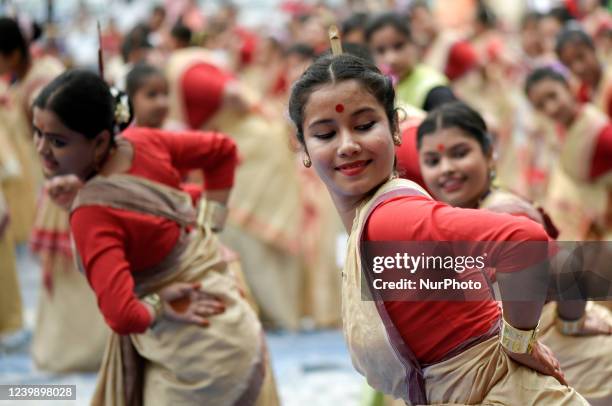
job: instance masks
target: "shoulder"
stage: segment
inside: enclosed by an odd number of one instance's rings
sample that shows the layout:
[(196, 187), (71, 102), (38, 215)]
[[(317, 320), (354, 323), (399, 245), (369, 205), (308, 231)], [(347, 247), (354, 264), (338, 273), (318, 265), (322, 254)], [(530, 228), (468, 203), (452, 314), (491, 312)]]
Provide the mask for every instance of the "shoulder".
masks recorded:
[(429, 216), (434, 208), (438, 203), (423, 195), (411, 195), (394, 197), (381, 203), (371, 212), (366, 224), (365, 235), (367, 240), (381, 241), (390, 240), (409, 240), (415, 238), (412, 231)]

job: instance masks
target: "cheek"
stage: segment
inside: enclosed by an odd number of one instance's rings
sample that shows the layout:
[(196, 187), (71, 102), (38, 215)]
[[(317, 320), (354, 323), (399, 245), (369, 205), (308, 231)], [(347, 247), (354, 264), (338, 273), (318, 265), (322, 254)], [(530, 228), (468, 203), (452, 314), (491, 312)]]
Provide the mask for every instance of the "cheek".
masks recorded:
[(438, 171), (438, 167), (432, 167), (421, 165), (421, 174), (425, 183), (429, 189), (433, 190), (437, 190), (437, 180), (439, 176)]

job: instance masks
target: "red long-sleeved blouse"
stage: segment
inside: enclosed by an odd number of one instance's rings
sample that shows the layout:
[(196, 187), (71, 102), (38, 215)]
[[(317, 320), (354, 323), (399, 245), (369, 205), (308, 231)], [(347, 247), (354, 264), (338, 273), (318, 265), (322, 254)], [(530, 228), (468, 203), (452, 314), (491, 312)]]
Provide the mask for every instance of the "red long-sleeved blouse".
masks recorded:
[[(150, 313), (135, 295), (132, 274), (144, 270), (161, 262), (171, 251), (178, 239), (180, 231), (178, 224), (170, 220), (145, 214), (99, 206), (83, 206), (74, 211), (70, 219), (71, 228), (76, 246), (83, 262), (87, 278), (97, 297), (99, 307), (108, 325), (119, 334), (141, 333), (147, 329), (151, 322)], [(235, 143), (228, 137), (220, 133), (210, 132), (189, 132), (173, 133), (155, 129), (134, 127), (125, 131), (122, 136), (132, 144), (134, 151), (132, 165), (127, 174), (138, 176), (180, 189), (180, 171), (201, 169), (204, 173), (206, 190), (220, 190), (233, 186), (234, 174), (237, 163), (237, 151)]]
[[(550, 241), (541, 225), (526, 218), (472, 209), (457, 209), (421, 196), (404, 196), (390, 199), (374, 210), (367, 223), (364, 236), (366, 241), (453, 241), (470, 242), (482, 241), (490, 259), (494, 261), (496, 272), (512, 272), (526, 269), (531, 265), (541, 262), (546, 251), (522, 249), (520, 244), (505, 244), (496, 242)], [(469, 339), (486, 333), (498, 319), (500, 311), (496, 301), (432, 301), (385, 301), (385, 306), (390, 317), (403, 339), (421, 363), (425, 364), (439, 361), (451, 350)]]

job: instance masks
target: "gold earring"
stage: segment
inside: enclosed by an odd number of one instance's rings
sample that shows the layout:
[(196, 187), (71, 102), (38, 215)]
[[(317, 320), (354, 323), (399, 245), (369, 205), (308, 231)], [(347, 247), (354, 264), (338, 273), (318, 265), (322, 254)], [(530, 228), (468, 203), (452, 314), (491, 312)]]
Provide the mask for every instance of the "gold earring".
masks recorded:
[(393, 141), (396, 146), (400, 146), (402, 143), (402, 141), (399, 135), (395, 134), (394, 136), (393, 134)]
[(310, 160), (309, 156), (305, 156), (303, 159), (303, 164), (306, 168), (310, 168), (312, 164), (311, 160)]

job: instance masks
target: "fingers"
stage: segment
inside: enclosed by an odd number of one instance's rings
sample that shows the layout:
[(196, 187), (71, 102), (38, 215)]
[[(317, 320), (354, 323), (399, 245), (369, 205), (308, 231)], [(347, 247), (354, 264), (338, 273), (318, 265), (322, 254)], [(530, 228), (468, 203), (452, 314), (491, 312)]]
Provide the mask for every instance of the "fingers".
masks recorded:
[(217, 315), (223, 313), (225, 309), (222, 304), (212, 303), (203, 303), (195, 305), (194, 306), (193, 312), (198, 315), (203, 317), (207, 317)]

